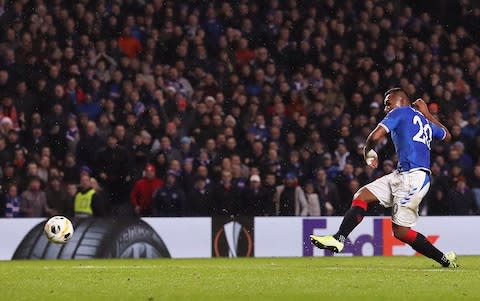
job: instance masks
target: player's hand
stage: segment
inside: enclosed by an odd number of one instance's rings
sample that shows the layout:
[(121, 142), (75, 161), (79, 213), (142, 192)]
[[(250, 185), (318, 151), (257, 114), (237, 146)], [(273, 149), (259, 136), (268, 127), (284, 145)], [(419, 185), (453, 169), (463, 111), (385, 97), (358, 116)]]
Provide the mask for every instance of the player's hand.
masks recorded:
[(370, 149), (367, 153), (365, 149), (364, 150), (364, 155), (365, 161), (369, 167), (376, 168), (378, 167), (378, 154), (372, 149)]
[(420, 98), (418, 98), (412, 105), (419, 111), (423, 114), (426, 115), (428, 113), (429, 113), (428, 107), (424, 100)]
[(374, 169), (376, 169), (378, 166), (378, 159), (376, 158), (371, 158), (366, 160), (368, 166)]

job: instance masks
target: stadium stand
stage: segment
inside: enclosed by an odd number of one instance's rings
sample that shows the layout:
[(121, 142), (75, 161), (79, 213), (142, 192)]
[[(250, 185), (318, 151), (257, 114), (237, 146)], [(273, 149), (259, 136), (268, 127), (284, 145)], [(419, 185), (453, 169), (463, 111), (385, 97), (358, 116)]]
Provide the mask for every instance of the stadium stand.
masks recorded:
[[(103, 215), (127, 216), (138, 214), (161, 216), (258, 215), (343, 215), (358, 187), (392, 170), (397, 162), (391, 142), (387, 141), (380, 152), (381, 166), (375, 171), (366, 166), (360, 153), (366, 136), (382, 117), (383, 92), (393, 86), (400, 86), (413, 97), (423, 97), (432, 111), (447, 124), (453, 135), (452, 144), (437, 143), (432, 146), (432, 186), (421, 209), (421, 215), (477, 214), (480, 203), (480, 129), (478, 108), (480, 91), (479, 47), (480, 7), (472, 1), (436, 1), (439, 5), (432, 9), (419, 1), (342, 0), (264, 1), (132, 1), (33, 1), (0, 1), (0, 153), (2, 196), (1, 216), (26, 216), (73, 215), (81, 174), (93, 177), (92, 186)], [(369, 213), (388, 214), (383, 208), (375, 207)], [(439, 20), (449, 17), (451, 26), (442, 26)], [(41, 205), (34, 201), (33, 195), (41, 195)]]

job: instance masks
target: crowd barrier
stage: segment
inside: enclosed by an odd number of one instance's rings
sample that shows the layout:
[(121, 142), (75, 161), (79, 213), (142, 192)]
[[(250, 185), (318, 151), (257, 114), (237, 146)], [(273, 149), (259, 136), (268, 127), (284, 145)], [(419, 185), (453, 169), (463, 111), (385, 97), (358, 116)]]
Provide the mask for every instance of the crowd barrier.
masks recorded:
[[(94, 258), (196, 258), (252, 256), (261, 257), (333, 256), (331, 252), (313, 248), (309, 240), (309, 234), (323, 235), (335, 232), (341, 221), (341, 217), (241, 217), (234, 219), (226, 217), (206, 218), (153, 218), (131, 219), (74, 219), (75, 234), (67, 244), (57, 245), (49, 242), (43, 234), (43, 226), (45, 219), (30, 218), (22, 219), (0, 219), (0, 260), (23, 259), (71, 259)], [(390, 217), (366, 217), (348, 238), (344, 252), (335, 256), (381, 256), (416, 255), (412, 249), (392, 236)], [(480, 244), (471, 243), (471, 233), (480, 227), (480, 217), (472, 216), (421, 217), (415, 229), (421, 232), (441, 250), (454, 250), (460, 255), (480, 255)]]

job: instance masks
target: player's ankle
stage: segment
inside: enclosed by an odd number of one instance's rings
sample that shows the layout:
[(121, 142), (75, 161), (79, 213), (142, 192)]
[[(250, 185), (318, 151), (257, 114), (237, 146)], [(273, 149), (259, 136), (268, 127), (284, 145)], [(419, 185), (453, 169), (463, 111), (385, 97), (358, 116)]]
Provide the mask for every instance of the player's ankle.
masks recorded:
[(334, 234), (333, 237), (338, 241), (342, 243), (344, 243), (346, 239), (346, 236), (336, 233), (338, 234)]
[(444, 267), (449, 267), (450, 265), (450, 261), (447, 259), (445, 253), (440, 260), (440, 264)]

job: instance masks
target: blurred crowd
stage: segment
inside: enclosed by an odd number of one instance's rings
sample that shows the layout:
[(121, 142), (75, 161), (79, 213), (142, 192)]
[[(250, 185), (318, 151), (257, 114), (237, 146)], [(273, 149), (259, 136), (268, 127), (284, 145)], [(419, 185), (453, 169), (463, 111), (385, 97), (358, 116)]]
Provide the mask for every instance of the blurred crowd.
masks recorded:
[[(450, 127), (453, 137), (452, 143), (437, 142), (432, 145), (432, 185), (420, 211), (421, 215), (477, 215), (480, 202), (480, 131), (479, 116), (480, 74), (480, 8), (472, 1), (437, 1), (444, 11), (429, 11), (414, 1), (292, 0), (237, 1), (88, 0), (70, 1), (0, 0), (0, 111), (1, 217), (32, 217), (56, 215), (132, 216), (293, 215), (343, 215), (359, 187), (395, 169), (397, 160), (391, 141), (385, 140), (379, 150), (381, 164), (375, 171), (364, 164), (362, 149), (367, 135), (383, 117), (383, 92), (393, 86), (402, 87), (413, 98), (422, 97), (429, 105), (429, 109)], [(369, 209), (370, 214), (389, 214), (385, 209), (375, 206)]]

